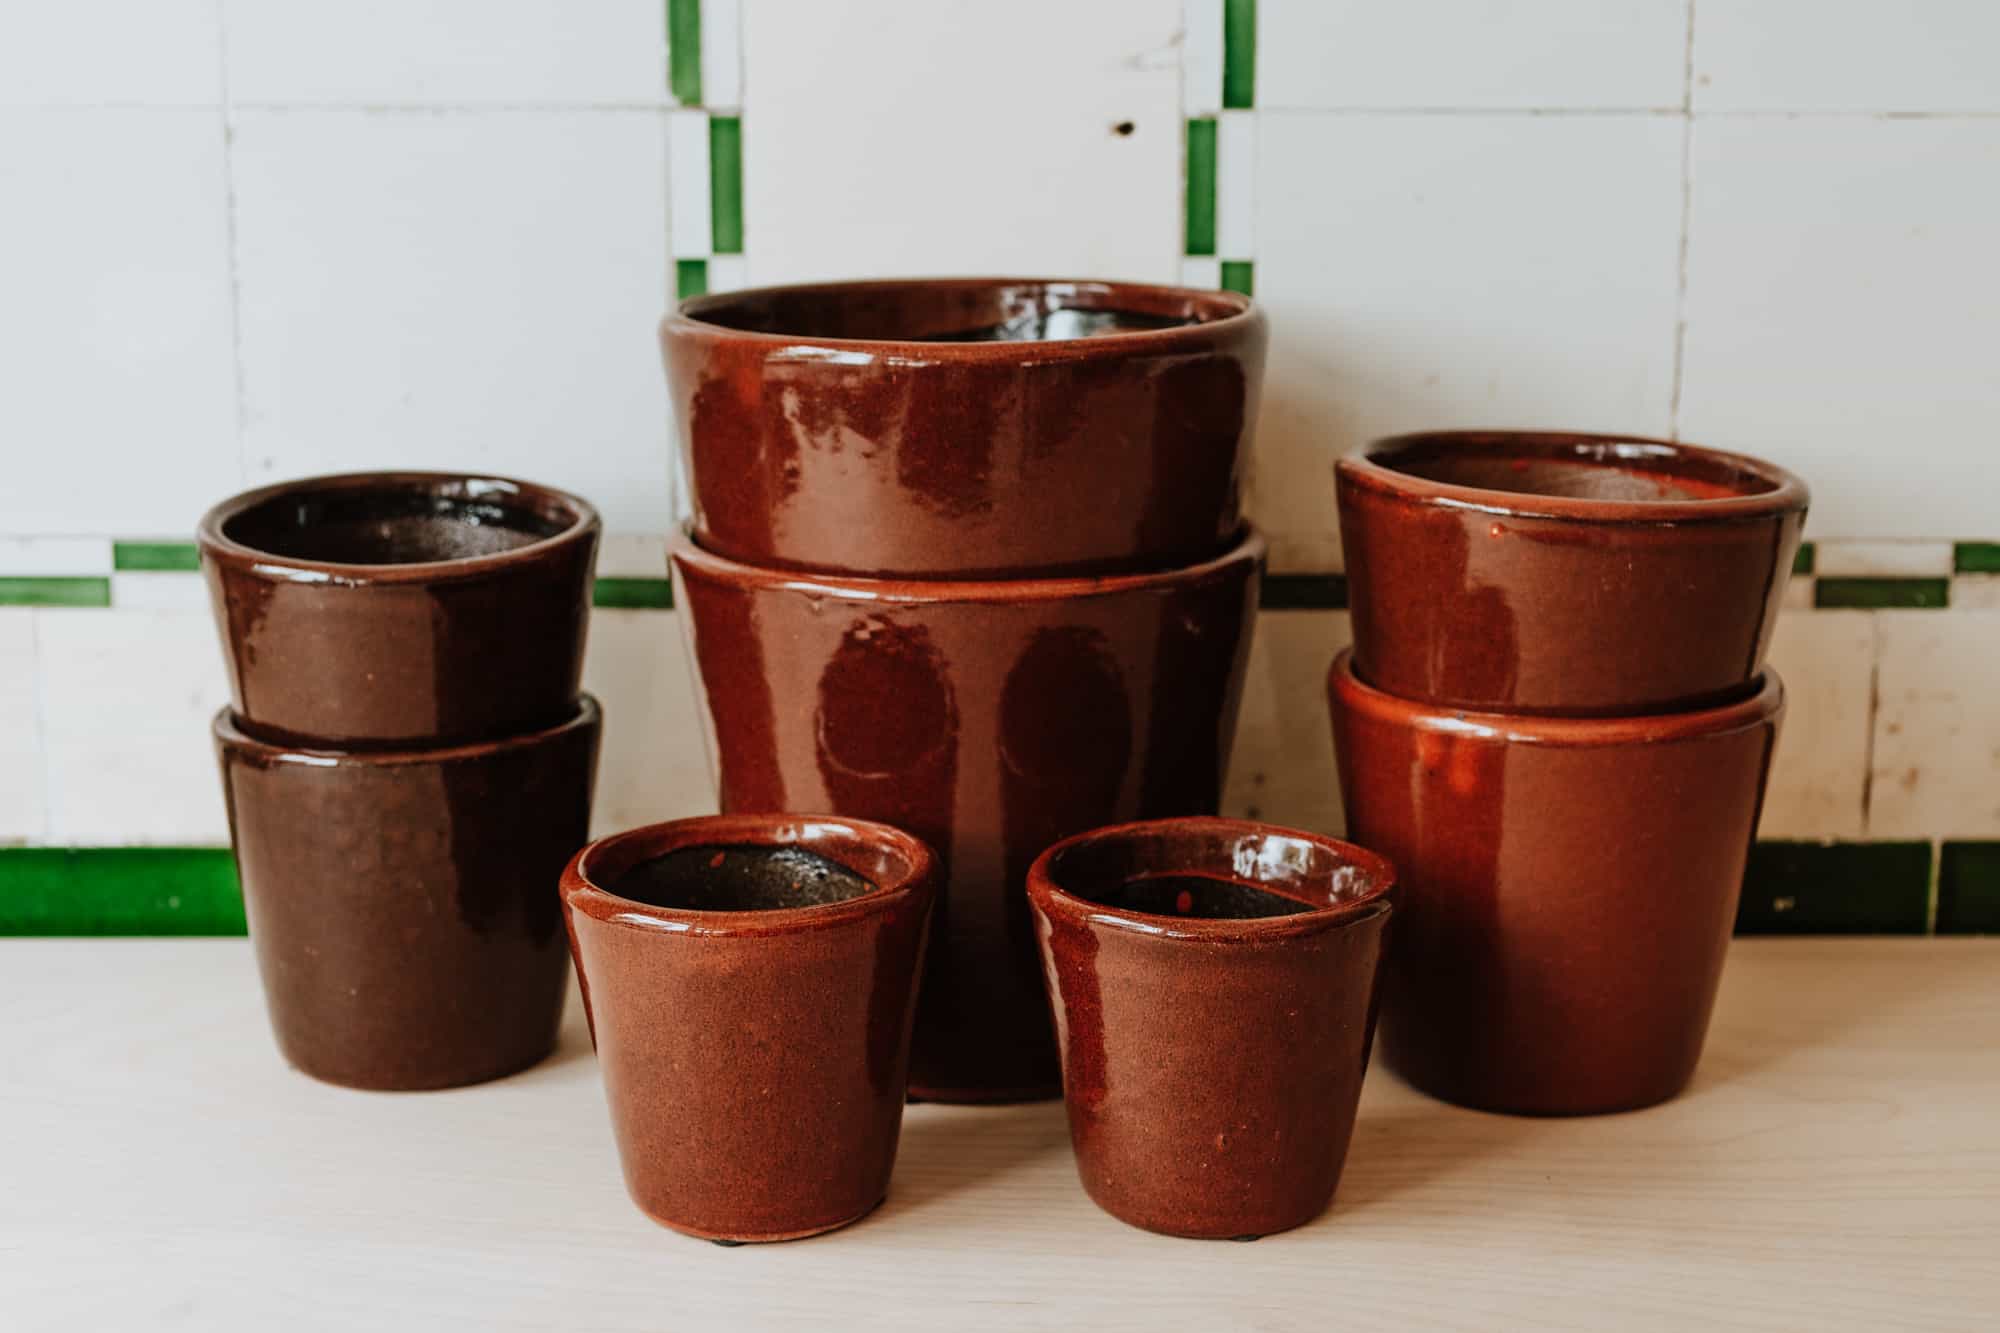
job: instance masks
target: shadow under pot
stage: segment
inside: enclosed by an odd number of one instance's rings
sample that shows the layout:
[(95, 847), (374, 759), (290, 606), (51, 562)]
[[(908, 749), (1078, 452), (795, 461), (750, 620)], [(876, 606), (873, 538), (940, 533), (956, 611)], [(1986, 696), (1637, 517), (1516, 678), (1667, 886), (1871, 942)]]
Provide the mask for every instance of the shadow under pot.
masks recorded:
[(885, 1198), (900, 1130), (912, 1017), (935, 884), (935, 858), (919, 840), (887, 826), (829, 816), (722, 815), (674, 821), (607, 837), (579, 851), (562, 876), (562, 903), (630, 1195), (653, 1220), (690, 1235), (725, 1242), (776, 1241), (814, 1235), (859, 1219)]
[(1242, 487), (1265, 361), (1266, 318), (1249, 299), (1229, 292), (1088, 281), (957, 278), (751, 289), (690, 299), (660, 327), (696, 536), (705, 548), (749, 563), (867, 577), (999, 578), (1146, 570), (1214, 558), (1242, 535)]
[(1064, 1092), (1080, 1178), (1092, 1199), (1113, 1216), (1147, 1230), (1192, 1237), (1249, 1239), (1305, 1224), (1329, 1206), (1344, 1162), (1368, 1059), (1395, 871), (1381, 855), (1336, 840), (1247, 821), (1182, 818), (1102, 829), (1055, 844), (1034, 863), (1027, 882), (1062, 1051)]
[(1615, 716), (1706, 707), (1754, 694), (1806, 515), (1808, 490), (1792, 473), (1753, 458), (1659, 440), (1565, 433), (1463, 431), (1390, 438), (1336, 464), (1337, 490), (1357, 673), (1371, 686), (1419, 703), (1506, 712)]
[(1768, 670), (1751, 698), (1713, 709), (1616, 719), (1555, 719), (1426, 708), (1363, 685), (1344, 652), (1333, 667), (1329, 690), (1348, 836), (1392, 859), (1400, 877), (1396, 937), (1386, 970), (1382, 1019), (1384, 1059), (1415, 1086), (1447, 1101), (1492, 1111), (1557, 1115), (1609, 1112), (1655, 1104), (1681, 1092), (1697, 1066), (1720, 977), (1784, 706), (1783, 686)]
[(601, 719), (598, 704), (586, 695), (567, 722), (551, 729), (498, 742), (423, 751), (347, 753), (275, 745), (247, 735), (224, 710), (213, 726), (249, 928), (278, 1045), (288, 1062), (320, 1080), (363, 1089), (412, 1090), (451, 1087), (497, 1078), (539, 1062), (554, 1046), (561, 1012), (567, 958), (554, 886), (567, 859), (586, 838)]
[(345, 749), (417, 747), (494, 739), (554, 727), (576, 709), (600, 520), (588, 502), (550, 488), (498, 478), (430, 473), (365, 473), (304, 479), (250, 491), (214, 506), (198, 525), (201, 562), (224, 647), (237, 718), (244, 729), (268, 740)]
[(1263, 542), (1253, 534), (1223, 558), (1177, 570), (1118, 578), (968, 582), (839, 579), (745, 566), (683, 542), (673, 554), (676, 588), (725, 811), (829, 810), (910, 830), (938, 852), (942, 887), (916, 1027), (911, 1079), (913, 1095), (949, 1102), (1019, 1101), (1057, 1096), (1060, 1081), (1023, 887), (1029, 863), (1052, 842), (1086, 829), (1138, 818), (1216, 813), (1256, 614)]

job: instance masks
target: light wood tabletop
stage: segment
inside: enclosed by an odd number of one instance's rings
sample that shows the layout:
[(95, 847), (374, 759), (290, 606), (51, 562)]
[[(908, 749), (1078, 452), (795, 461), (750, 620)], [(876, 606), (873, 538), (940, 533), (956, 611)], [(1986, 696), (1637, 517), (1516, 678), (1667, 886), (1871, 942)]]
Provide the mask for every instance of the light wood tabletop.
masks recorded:
[(541, 1068), (483, 1087), (431, 1094), (365, 1094), (320, 1085), (286, 1068), (270, 1041), (249, 948), (243, 940), (0, 940), (0, 1328), (402, 1329), (979, 1328), (1766, 1327), (2000, 1327), (2000, 940), (1750, 940), (1734, 946), (1701, 1074), (1687, 1096), (1646, 1112), (1565, 1122), (1484, 1115), (1437, 1104), (1374, 1069), (1334, 1209), (1310, 1227), (1247, 1244), (1174, 1240), (1132, 1230), (1095, 1209), (1076, 1184), (1060, 1106), (910, 1108), (889, 1201), (857, 1226), (803, 1243), (723, 1249), (660, 1230), (626, 1201), (581, 1012), (572, 997), (560, 1050)]

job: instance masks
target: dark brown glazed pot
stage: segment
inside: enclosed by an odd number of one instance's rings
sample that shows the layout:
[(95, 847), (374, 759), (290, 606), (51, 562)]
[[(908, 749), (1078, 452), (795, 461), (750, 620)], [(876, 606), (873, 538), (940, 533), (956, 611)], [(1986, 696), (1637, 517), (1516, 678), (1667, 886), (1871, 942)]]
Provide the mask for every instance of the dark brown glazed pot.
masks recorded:
[(1398, 437), (1337, 463), (1337, 486), (1357, 671), (1368, 684), (1419, 703), (1510, 712), (1610, 716), (1703, 707), (1748, 695), (1763, 663), (1807, 510), (1808, 490), (1793, 474), (1756, 459), (1657, 440), (1562, 433), (1466, 431)]
[(554, 886), (565, 862), (586, 837), (601, 719), (598, 705), (586, 695), (569, 720), (552, 729), (496, 742), (428, 751), (345, 753), (280, 746), (249, 737), (224, 710), (213, 727), (248, 920), (276, 1039), (285, 1059), (315, 1078), (356, 1088), (412, 1090), (451, 1087), (495, 1078), (535, 1064), (553, 1048), (563, 1001), (566, 953)]
[(885, 1197), (900, 1129), (913, 1012), (936, 876), (934, 857), (921, 841), (884, 825), (832, 816), (723, 815), (662, 823), (605, 838), (579, 851), (562, 875), (561, 898), (629, 1191), (642, 1210), (665, 1226), (706, 1239), (734, 1242), (790, 1240), (845, 1225), (873, 1209)]
[(238, 722), (263, 739), (344, 749), (414, 747), (494, 739), (552, 727), (575, 712), (600, 520), (589, 503), (557, 490), (500, 478), (428, 473), (365, 473), (305, 479), (253, 490), (218, 504), (202, 518), (198, 532), (201, 561), (224, 646)]
[(691, 299), (660, 328), (698, 540), (706, 549), (752, 564), (874, 577), (1016, 577), (1157, 569), (1204, 561), (1228, 549), (1240, 537), (1242, 479), (1261, 386), (1267, 335), (1264, 314), (1246, 298), (1228, 292), (1083, 281), (963, 278), (752, 289)]
[(994, 582), (902, 582), (805, 576), (741, 565), (682, 542), (672, 558), (725, 811), (828, 810), (907, 828), (938, 852), (943, 883), (917, 1022), (911, 1080), (915, 1095), (950, 1102), (1024, 1100), (1057, 1095), (1060, 1081), (1022, 885), (1029, 864), (1048, 845), (1080, 830), (1135, 818), (1216, 812), (1250, 644), (1264, 543), (1252, 534), (1225, 557), (1169, 572), (1111, 578)]
[(1291, 1228), (1318, 1217), (1332, 1199), (1350, 1139), (1374, 1028), (1378, 976), (1390, 915), (1395, 868), (1374, 852), (1317, 835), (1232, 819), (1173, 819), (1100, 829), (1055, 844), (1032, 864), (1027, 883), (1063, 1060), (1064, 1092), (1080, 1177), (1090, 1197), (1109, 1213), (1140, 1228), (1181, 1236), (1246, 1239)]
[(1768, 669), (1752, 697), (1714, 709), (1616, 719), (1556, 719), (1427, 708), (1362, 685), (1344, 652), (1333, 667), (1329, 689), (1349, 838), (1390, 858), (1400, 870), (1396, 936), (1384, 976), (1383, 1056), (1414, 1085), (1447, 1101), (1490, 1110), (1534, 1114), (1583, 1114), (1641, 1107), (1673, 1097), (1692, 1077), (1707, 1029), (1784, 705), (1783, 686)]

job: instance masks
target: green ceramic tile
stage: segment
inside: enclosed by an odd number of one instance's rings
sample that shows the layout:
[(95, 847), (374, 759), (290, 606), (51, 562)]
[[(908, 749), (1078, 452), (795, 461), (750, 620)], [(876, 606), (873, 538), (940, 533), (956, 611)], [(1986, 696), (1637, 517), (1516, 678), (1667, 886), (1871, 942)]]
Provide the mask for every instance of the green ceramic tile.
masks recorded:
[(1249, 261), (1223, 261), (1220, 266), (1220, 284), (1223, 289), (1235, 292), (1247, 296), (1253, 295), (1253, 264)]
[(1186, 144), (1187, 189), (1185, 211), (1185, 253), (1190, 256), (1209, 256), (1215, 253), (1216, 227), (1217, 123), (1213, 118), (1190, 119), (1187, 125)]
[(1796, 551), (1792, 569), (1793, 575), (1811, 575), (1814, 571), (1816, 561), (1815, 546), (1810, 542), (1802, 542)]
[(1226, 0), (1224, 19), (1224, 62), (1223, 107), (1230, 109), (1247, 109), (1254, 105), (1256, 42), (1256, 0)]
[(1814, 606), (1823, 609), (1943, 608), (1948, 604), (1949, 580), (1944, 578), (1844, 577), (1822, 577), (1817, 578), (1814, 588)]
[(676, 262), (676, 282), (678, 299), (684, 300), (707, 293), (708, 280), (707, 261), (702, 259), (681, 259)]
[(2000, 573), (2000, 543), (1976, 542), (1960, 542), (1954, 546), (1954, 570), (1958, 573)]
[(16, 848), (0, 850), (0, 935), (244, 935), (245, 920), (232, 857), (227, 848)]
[(1261, 608), (1267, 610), (1311, 610), (1344, 609), (1347, 604), (1347, 585), (1343, 574), (1286, 574), (1266, 576), (1262, 583)]
[(2000, 842), (1944, 842), (1940, 854), (1938, 905), (1935, 929), (1940, 934), (2000, 934)]
[(742, 198), (741, 122), (738, 117), (718, 117), (710, 118), (710, 146), (712, 254), (742, 254), (744, 242)]
[(670, 88), (675, 98), (685, 106), (699, 106), (702, 98), (700, 47), (700, 0), (667, 0)]
[(664, 578), (641, 578), (633, 577), (611, 578), (600, 577), (595, 581), (593, 599), (594, 606), (621, 609), (671, 609), (673, 604), (671, 581)]
[(1739, 934), (1923, 934), (1926, 929), (1930, 896), (1931, 846), (1922, 842), (1823, 843), (1774, 841), (1757, 843), (1750, 856), (1736, 927)]
[(0, 577), (0, 605), (104, 608), (110, 606), (110, 580), (105, 577)]
[(196, 544), (177, 542), (121, 542), (113, 544), (113, 561), (115, 569), (122, 572), (186, 572), (199, 570), (199, 554)]

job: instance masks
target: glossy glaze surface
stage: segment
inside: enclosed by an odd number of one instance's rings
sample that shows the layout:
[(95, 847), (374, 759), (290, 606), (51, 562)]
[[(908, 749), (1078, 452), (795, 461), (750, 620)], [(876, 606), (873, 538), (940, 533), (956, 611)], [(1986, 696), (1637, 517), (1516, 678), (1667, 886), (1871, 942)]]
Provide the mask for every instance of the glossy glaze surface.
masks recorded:
[(1538, 1114), (1579, 1114), (1635, 1108), (1671, 1098), (1687, 1083), (1699, 1059), (1784, 707), (1784, 688), (1769, 670), (1751, 699), (1711, 710), (1618, 719), (1543, 719), (1423, 708), (1362, 685), (1344, 652), (1334, 665), (1329, 688), (1349, 838), (1390, 858), (1400, 870), (1396, 936), (1384, 977), (1383, 1056), (1413, 1084), (1445, 1100), (1490, 1110)]
[(340, 748), (417, 747), (496, 739), (551, 727), (575, 712), (600, 520), (589, 503), (556, 490), (504, 479), (431, 473), (370, 473), (306, 479), (249, 491), (211, 508), (198, 527), (201, 562), (224, 649), (238, 722), (265, 740)]
[(1222, 559), (1163, 574), (1120, 578), (972, 583), (837, 580), (752, 568), (681, 543), (672, 557), (725, 810), (830, 810), (910, 829), (938, 852), (943, 884), (917, 1028), (910, 1083), (918, 1096), (951, 1101), (1022, 1100), (1056, 1095), (1059, 1077), (1022, 886), (1028, 865), (1047, 845), (1080, 830), (1138, 817), (1215, 813), (1254, 625), (1263, 542), (1253, 535)]
[(660, 330), (699, 540), (706, 548), (747, 563), (854, 575), (982, 578), (1163, 569), (1213, 558), (1240, 535), (1243, 475), (1259, 397), (1267, 337), (1264, 316), (1248, 299), (1224, 292), (1124, 284), (1013, 279), (951, 279), (756, 289), (693, 299)]
[(1447, 432), (1389, 439), (1337, 464), (1337, 488), (1357, 669), (1368, 684), (1413, 701), (1494, 711), (1613, 716), (1706, 706), (1745, 696), (1762, 666), (1805, 517), (1807, 488), (1783, 469), (1743, 456), (1630, 437), (1524, 432)]
[(570, 720), (550, 730), (502, 742), (431, 751), (344, 754), (271, 745), (247, 736), (224, 710), (213, 725), (250, 932), (278, 1045), (291, 1064), (324, 1081), (368, 1089), (430, 1089), (480, 1082), (538, 1062), (553, 1045), (563, 1001), (566, 954), (554, 884), (570, 855), (586, 838), (601, 719), (596, 702), (586, 696)]
[[(1134, 1225), (1179, 1236), (1252, 1238), (1309, 1222), (1330, 1203), (1344, 1161), (1369, 1052), (1395, 872), (1381, 856), (1333, 839), (1241, 820), (1187, 819), (1131, 824), (1087, 833), (1050, 847), (1029, 870), (1028, 887), (1062, 1054), (1065, 1097), (1080, 1178), (1100, 1207)], [(1134, 886), (1171, 878), (1171, 915), (1133, 909)], [(1283, 915), (1238, 915), (1275, 909), (1248, 894), (1285, 899)]]
[[(561, 876), (561, 898), (628, 1187), (639, 1208), (664, 1225), (702, 1238), (736, 1242), (793, 1239), (850, 1223), (881, 1203), (888, 1185), (902, 1116), (911, 1025), (936, 878), (934, 858), (920, 842), (894, 828), (831, 816), (723, 815), (654, 825), (601, 840), (580, 851)], [(645, 887), (634, 868), (692, 846), (711, 854), (723, 845), (741, 858), (757, 847), (804, 850), (838, 863), (873, 886), (856, 896), (826, 903), (802, 891), (799, 906), (698, 911), (620, 895), (612, 886)], [(729, 876), (740, 889), (762, 882), (743, 902), (762, 901), (793, 869), (771, 875)]]

